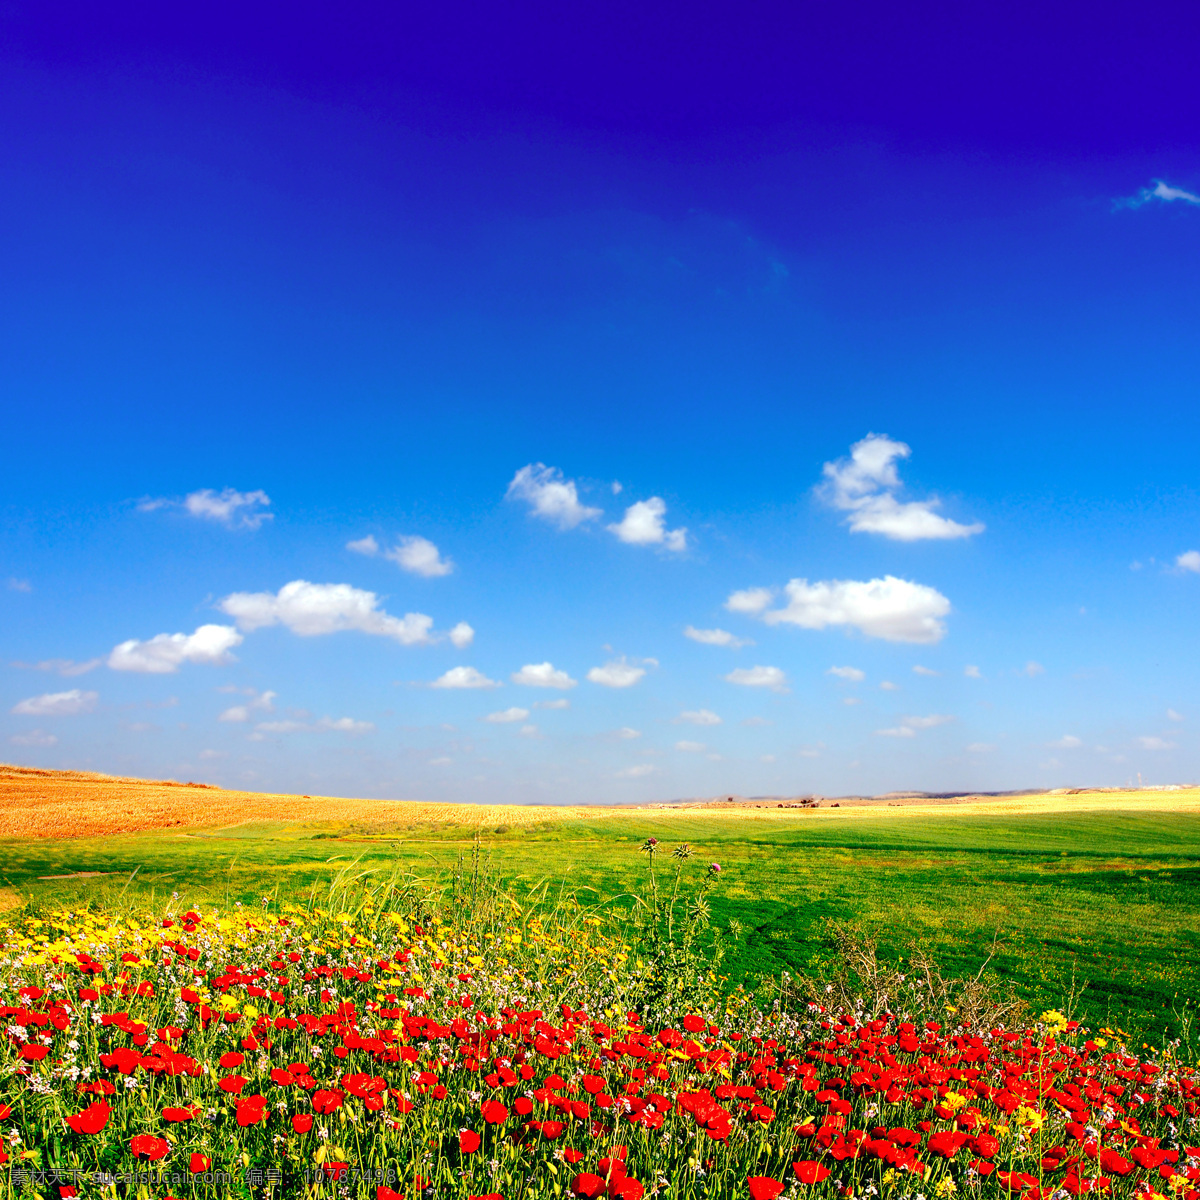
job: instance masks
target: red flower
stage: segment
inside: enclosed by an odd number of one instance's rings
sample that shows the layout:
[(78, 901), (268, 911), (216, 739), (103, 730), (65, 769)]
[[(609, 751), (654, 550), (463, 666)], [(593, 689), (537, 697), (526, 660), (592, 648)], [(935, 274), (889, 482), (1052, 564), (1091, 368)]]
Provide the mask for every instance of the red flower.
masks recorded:
[(140, 1134), (132, 1137), (130, 1143), (131, 1152), (137, 1157), (143, 1157), (152, 1162), (166, 1157), (170, 1149), (169, 1143), (165, 1139), (148, 1134)]
[(248, 1081), (244, 1076), (234, 1074), (218, 1080), (218, 1087), (224, 1092), (236, 1095), (240, 1093)]
[(467, 1200), (503, 1200), (501, 1193), (489, 1193), (476, 1196), (470, 1196)]
[(169, 1107), (162, 1110), (162, 1116), (164, 1120), (170, 1123), (185, 1122), (194, 1119), (198, 1114), (198, 1109)]
[(312, 1104), (314, 1111), (324, 1114), (331, 1113), (342, 1106), (344, 1095), (338, 1090), (322, 1089), (314, 1092), (312, 1098)]
[(189, 1165), (189, 1173), (196, 1174), (207, 1172), (211, 1169), (211, 1158), (197, 1152), (193, 1152), (190, 1158)]
[(508, 1117), (508, 1110), (505, 1105), (495, 1100), (486, 1100), (481, 1106), (481, 1113), (485, 1121), (491, 1124), (500, 1124), (506, 1121)]
[(309, 1114), (297, 1114), (292, 1117), (292, 1126), (295, 1133), (306, 1133), (311, 1130), (313, 1123), (313, 1117)]
[(91, 1104), (79, 1113), (66, 1117), (67, 1122), (74, 1131), (81, 1134), (95, 1134), (104, 1129), (109, 1119), (111, 1108), (105, 1101), (98, 1101)]
[(746, 1181), (748, 1189), (753, 1200), (774, 1200), (783, 1190), (783, 1183), (771, 1177), (757, 1176), (751, 1176)]
[(343, 1178), (349, 1170), (349, 1164), (345, 1162), (327, 1162), (322, 1165), (322, 1169), (327, 1178), (337, 1181)]
[(223, 1069), (231, 1069), (241, 1066), (245, 1060), (245, 1055), (238, 1052), (227, 1052), (219, 1058), (219, 1066)]
[(269, 1113), (266, 1107), (266, 1098), (260, 1095), (255, 1095), (236, 1102), (238, 1126), (246, 1126), (259, 1123), (265, 1120)]
[(20, 1054), (21, 1058), (27, 1061), (40, 1061), (46, 1058), (49, 1052), (48, 1047), (42, 1045), (32, 1044), (27, 1044), (21, 1047)]
[(606, 1182), (601, 1176), (585, 1172), (581, 1172), (575, 1176), (571, 1184), (571, 1190), (574, 1195), (580, 1197), (585, 1197), (591, 1200), (600, 1195), (606, 1190)]
[(377, 1189), (377, 1195), (376, 1200), (404, 1200), (404, 1195), (391, 1188), (384, 1185), (379, 1185)]
[(797, 1178), (802, 1184), (813, 1185), (822, 1181), (830, 1175), (830, 1169), (816, 1161), (810, 1160), (806, 1160), (793, 1163), (793, 1170)]
[(479, 1134), (472, 1130), (462, 1130), (459, 1135), (459, 1147), (461, 1152), (469, 1154), (473, 1153), (479, 1148), (481, 1141)]

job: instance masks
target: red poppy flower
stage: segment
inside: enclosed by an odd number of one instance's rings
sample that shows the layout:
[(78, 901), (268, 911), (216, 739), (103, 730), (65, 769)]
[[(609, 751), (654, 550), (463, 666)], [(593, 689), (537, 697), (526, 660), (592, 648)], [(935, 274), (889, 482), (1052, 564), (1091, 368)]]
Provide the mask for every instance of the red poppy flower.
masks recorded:
[(601, 1176), (585, 1172), (581, 1172), (575, 1176), (571, 1184), (571, 1192), (578, 1197), (583, 1197), (593, 1200), (606, 1190), (606, 1182)]
[(393, 1189), (384, 1185), (379, 1185), (377, 1189), (377, 1195), (376, 1200), (405, 1200), (404, 1195)]
[(67, 1122), (74, 1131), (81, 1134), (93, 1135), (104, 1129), (109, 1119), (111, 1110), (109, 1105), (103, 1101), (98, 1101), (92, 1103), (79, 1113), (66, 1117)]
[(336, 1090), (322, 1089), (314, 1092), (312, 1098), (312, 1105), (315, 1112), (326, 1114), (331, 1113), (341, 1107), (344, 1099), (343, 1093)]
[(345, 1162), (327, 1162), (322, 1165), (322, 1169), (327, 1178), (337, 1181), (341, 1180), (347, 1173), (349, 1169), (349, 1164)]
[(472, 1130), (462, 1130), (459, 1135), (459, 1147), (461, 1152), (469, 1154), (474, 1153), (479, 1147), (481, 1142), (480, 1135), (476, 1132)]
[(211, 1169), (211, 1158), (198, 1152), (193, 1152), (190, 1158), (189, 1165), (189, 1173), (196, 1174), (207, 1172)]
[(263, 1122), (269, 1114), (266, 1104), (266, 1099), (259, 1094), (236, 1101), (237, 1120), (238, 1125), (243, 1127)]
[(240, 1093), (248, 1081), (244, 1076), (234, 1074), (218, 1080), (218, 1087), (223, 1091), (227, 1093), (236, 1095)]
[(499, 1193), (489, 1193), (476, 1196), (470, 1196), (467, 1200), (503, 1200), (503, 1196)]
[(49, 1052), (48, 1047), (36, 1044), (26, 1044), (20, 1048), (20, 1057), (27, 1061), (40, 1061), (46, 1058)]
[(232, 1069), (242, 1065), (245, 1060), (245, 1055), (238, 1052), (228, 1052), (220, 1056), (219, 1060), (219, 1066), (223, 1069)]
[(746, 1181), (752, 1200), (774, 1200), (783, 1190), (784, 1186), (782, 1182), (770, 1177), (758, 1176), (751, 1176)]
[(491, 1124), (500, 1124), (506, 1121), (508, 1117), (508, 1110), (505, 1105), (495, 1100), (486, 1100), (481, 1106), (481, 1113), (485, 1121)]
[(802, 1184), (813, 1185), (822, 1181), (830, 1175), (830, 1169), (816, 1161), (810, 1160), (806, 1160), (793, 1163), (793, 1170), (797, 1178)]
[(151, 1161), (156, 1161), (166, 1157), (170, 1150), (170, 1146), (166, 1139), (148, 1134), (139, 1134), (132, 1137), (130, 1143), (130, 1148), (135, 1157), (142, 1157)]
[(309, 1114), (298, 1114), (293, 1116), (291, 1120), (293, 1129), (297, 1133), (306, 1133), (311, 1130), (313, 1123), (313, 1117)]

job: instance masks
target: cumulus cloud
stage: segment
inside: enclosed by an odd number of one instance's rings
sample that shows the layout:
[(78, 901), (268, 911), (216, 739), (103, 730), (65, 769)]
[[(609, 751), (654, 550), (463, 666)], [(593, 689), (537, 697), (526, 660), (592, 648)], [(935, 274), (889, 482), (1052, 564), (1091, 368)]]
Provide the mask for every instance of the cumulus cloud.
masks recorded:
[[(645, 668), (630, 663), (623, 657), (616, 660), (611, 660), (602, 666), (590, 669), (587, 674), (587, 680), (611, 688), (625, 688), (636, 684), (646, 673)], [(655, 660), (645, 660), (651, 662)]]
[(821, 581), (810, 584), (806, 578), (790, 580), (785, 589), (786, 605), (770, 610), (771, 593), (765, 588), (732, 593), (726, 605), (731, 610), (756, 614), (767, 624), (791, 624), (816, 631), (835, 626), (856, 629), (865, 635), (890, 641), (926, 644), (937, 643), (947, 632), (943, 619), (951, 610), (950, 601), (933, 588), (889, 575), (867, 581), (841, 580)]
[(257, 711), (272, 712), (274, 707), (273, 701), (278, 693), (269, 690), (259, 694), (250, 689), (251, 698), (246, 704), (233, 706), (223, 711), (218, 717), (218, 721), (230, 723), (246, 722), (251, 719), (252, 712)]
[(921, 676), (930, 677), (937, 677), (941, 675), (939, 671), (920, 665), (915, 665), (911, 668), (913, 673)]
[(95, 658), (81, 662), (69, 659), (53, 659), (43, 660), (36, 663), (15, 662), (10, 665), (16, 668), (55, 672), (64, 677), (73, 677), (88, 673), (103, 663), (103, 658)]
[(705, 744), (693, 741), (686, 740), (682, 740), (675, 743), (675, 749), (679, 751), (696, 753), (703, 752), (706, 748)]
[(1157, 201), (1165, 203), (1181, 202), (1187, 205), (1200, 206), (1200, 195), (1168, 184), (1161, 180), (1153, 180), (1153, 187), (1144, 187), (1133, 196), (1114, 201), (1114, 208), (1138, 208), (1146, 204)]
[(530, 714), (528, 709), (517, 707), (511, 707), (505, 710), (494, 712), (483, 718), (486, 722), (497, 724), (515, 723), (526, 720)]
[(526, 501), (530, 506), (532, 514), (548, 521), (563, 530), (573, 529), (582, 523), (603, 515), (600, 509), (580, 504), (576, 482), (564, 479), (561, 470), (539, 463), (526, 465), (517, 471), (506, 492), (506, 498)]
[(750, 668), (740, 668), (734, 670), (724, 677), (728, 682), (743, 686), (768, 688), (775, 691), (786, 691), (786, 675), (781, 669), (771, 666), (755, 666)]
[(1191, 550), (1177, 555), (1175, 565), (1178, 570), (1191, 572), (1200, 573), (1200, 551), (1195, 550)]
[(450, 641), (457, 648), (465, 648), (472, 644), (476, 632), (467, 622), (463, 621), (456, 624), (450, 631), (448, 635)]
[(401, 537), (394, 548), (384, 553), (384, 557), (396, 563), (404, 570), (427, 578), (440, 577), (450, 574), (455, 567), (452, 561), (442, 558), (436, 545), (424, 537), (414, 535)]
[(1143, 749), (1153, 751), (1158, 751), (1167, 750), (1175, 748), (1176, 744), (1157, 736), (1142, 736), (1137, 739), (1139, 746)]
[(652, 774), (656, 769), (653, 764), (638, 764), (620, 770), (616, 772), (616, 778), (641, 778)]
[(850, 666), (832, 666), (826, 673), (848, 681), (857, 682), (862, 681), (865, 677), (865, 672), (857, 668)]
[(529, 737), (541, 737), (539, 727), (535, 724), (525, 724), (519, 731), (520, 736)]
[(683, 528), (667, 531), (664, 520), (666, 509), (665, 501), (658, 497), (652, 497), (645, 501), (639, 501), (628, 507), (622, 522), (607, 526), (622, 542), (633, 545), (660, 545), (671, 551), (682, 552), (687, 548), (687, 530)]
[(900, 690), (899, 685), (889, 680), (885, 680), (880, 682), (879, 686), (881, 690), (890, 691)]
[(965, 538), (984, 531), (984, 524), (963, 525), (933, 512), (941, 502), (935, 498), (923, 501), (899, 502), (894, 494), (902, 487), (895, 462), (912, 454), (909, 446), (880, 435), (870, 434), (852, 447), (850, 458), (824, 464), (825, 481), (818, 489), (818, 494), (826, 503), (849, 513), (848, 523), (852, 532), (877, 533), (894, 540), (905, 541)]
[(1182, 722), (1184, 719), (1183, 715), (1171, 708), (1168, 708), (1166, 712), (1168, 719), (1174, 722)]
[(1073, 749), (1082, 746), (1082, 741), (1079, 737), (1072, 735), (1064, 735), (1064, 736), (1047, 744), (1048, 748), (1067, 749)]
[(12, 714), (32, 716), (62, 716), (83, 714), (93, 712), (99, 694), (94, 691), (85, 692), (77, 688), (65, 692), (44, 694), (19, 701), (11, 710)]
[(518, 671), (513, 673), (510, 677), (514, 683), (525, 686), (565, 690), (575, 687), (578, 681), (571, 678), (567, 672), (555, 668), (549, 661), (538, 664), (526, 664)]
[(40, 729), (35, 729), (26, 733), (12, 735), (9, 740), (13, 744), (19, 746), (43, 748), (47, 748), (56, 744), (58, 740), (57, 736)]
[(299, 636), (316, 636), (351, 630), (391, 638), (406, 646), (431, 643), (432, 618), (421, 613), (407, 613), (402, 619), (392, 616), (381, 610), (375, 593), (344, 584), (315, 584), (302, 579), (286, 583), (277, 593), (234, 593), (224, 598), (217, 607), (233, 618), (245, 633), (280, 623)]
[(981, 679), (983, 678), (979, 667), (975, 665), (968, 665), (964, 667), (964, 676), (968, 678), (977, 679)]
[(116, 646), (109, 655), (107, 663), (110, 669), (129, 672), (155, 674), (175, 673), (183, 663), (218, 665), (234, 661), (230, 651), (245, 639), (233, 626), (206, 624), (199, 627), (190, 635), (181, 633), (157, 635), (147, 640), (130, 639)]
[(689, 624), (683, 631), (685, 637), (702, 644), (730, 648), (739, 648), (743, 646), (755, 644), (751, 640), (738, 638), (733, 634), (720, 628), (708, 629), (699, 629)]
[(681, 712), (676, 719), (677, 722), (686, 723), (702, 726), (714, 726), (722, 723), (722, 719), (712, 711), (703, 708), (698, 710)]
[(725, 606), (728, 611), (751, 615), (759, 615), (769, 606), (773, 599), (775, 592), (771, 589), (759, 587), (736, 591), (730, 595)]
[(432, 687), (442, 689), (478, 689), (499, 687), (501, 684), (490, 679), (473, 667), (465, 666), (453, 667), (429, 685)]
[(346, 549), (354, 553), (370, 557), (377, 555), (380, 549), (379, 544), (373, 535), (368, 535), (361, 539), (349, 541), (346, 545)]
[(186, 496), (183, 505), (186, 511), (194, 516), (248, 529), (258, 529), (265, 520), (273, 519), (273, 514), (262, 511), (272, 503), (264, 490), (242, 493), (230, 487), (218, 493), (212, 489), (202, 489)]

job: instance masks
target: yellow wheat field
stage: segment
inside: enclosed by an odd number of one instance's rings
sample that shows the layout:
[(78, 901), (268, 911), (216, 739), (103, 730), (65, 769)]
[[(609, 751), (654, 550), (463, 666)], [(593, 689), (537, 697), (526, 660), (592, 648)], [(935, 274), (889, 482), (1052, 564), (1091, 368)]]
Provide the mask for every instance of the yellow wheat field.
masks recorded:
[(227, 827), (255, 821), (318, 823), (334, 821), (357, 824), (367, 833), (386, 833), (420, 823), (472, 827), (533, 825), (548, 822), (620, 817), (811, 821), (914, 818), (954, 811), (956, 815), (1011, 816), (1040, 813), (1097, 811), (1200, 813), (1200, 788), (1159, 791), (1077, 790), (1005, 797), (963, 796), (951, 800), (855, 798), (809, 811), (778, 807), (774, 802), (745, 801), (729, 806), (710, 801), (666, 805), (624, 806), (457, 804), (243, 792), (200, 784), (144, 780), (83, 772), (46, 770), (0, 764), (0, 838), (73, 838), (187, 827)]

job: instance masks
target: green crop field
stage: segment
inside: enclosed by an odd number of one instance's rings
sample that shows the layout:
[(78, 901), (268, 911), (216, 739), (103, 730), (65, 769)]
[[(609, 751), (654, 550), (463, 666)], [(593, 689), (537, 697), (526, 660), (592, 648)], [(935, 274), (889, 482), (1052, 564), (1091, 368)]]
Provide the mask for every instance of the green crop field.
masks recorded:
[[(902, 957), (913, 942), (927, 950), (948, 974), (974, 973), (984, 961), (1036, 1008), (1062, 1005), (1074, 988), (1078, 1013), (1095, 1025), (1113, 1024), (1150, 1038), (1178, 1028), (1176, 1015), (1200, 988), (1200, 815), (1095, 813), (998, 818), (973, 815), (893, 816), (870, 819), (642, 815), (482, 830), (478, 845), (486, 866), (522, 896), (548, 880), (552, 894), (575, 893), (583, 903), (627, 904), (619, 898), (645, 887), (647, 860), (638, 848), (651, 835), (661, 840), (660, 872), (670, 873), (669, 851), (682, 840), (693, 846), (684, 881), (717, 860), (724, 869), (712, 899), (715, 925), (741, 922), (744, 936), (722, 965), (731, 980), (757, 984), (787, 972), (813, 972), (829, 953), (828, 920), (854, 922), (878, 940), (883, 956)], [(475, 846), (474, 832), (464, 827), (422, 824), (383, 837), (346, 823), (259, 823), (222, 828), (89, 839), (0, 842), (3, 882), (34, 904), (169, 897), (219, 904), (254, 903), (266, 892), (303, 894), (348, 865), (383, 872), (399, 869), (446, 880)], [(43, 879), (85, 872), (104, 872), (91, 878)]]

